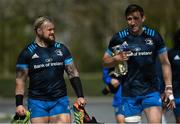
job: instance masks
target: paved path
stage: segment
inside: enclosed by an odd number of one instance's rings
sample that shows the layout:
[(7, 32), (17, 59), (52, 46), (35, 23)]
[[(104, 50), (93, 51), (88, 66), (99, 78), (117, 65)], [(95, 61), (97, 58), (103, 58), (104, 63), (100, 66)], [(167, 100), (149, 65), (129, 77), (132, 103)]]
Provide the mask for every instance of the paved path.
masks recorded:
[[(111, 123), (115, 123), (114, 115), (114, 111), (111, 105), (111, 97), (87, 97), (88, 101), (88, 104), (86, 105), (86, 109), (89, 114), (89, 115), (94, 116), (96, 117), (97, 121), (102, 122)], [(13, 114), (15, 110), (14, 99), (4, 99), (0, 98), (0, 123), (9, 122), (10, 122), (10, 119), (9, 119)], [(166, 118), (169, 120), (167, 121), (172, 123), (175, 122), (174, 119), (172, 112), (168, 112), (166, 115)], [(71, 106), (73, 102), (76, 100), (74, 98), (70, 98), (71, 102)], [(144, 115), (143, 114), (143, 118), (142, 122), (146, 122), (146, 119)]]

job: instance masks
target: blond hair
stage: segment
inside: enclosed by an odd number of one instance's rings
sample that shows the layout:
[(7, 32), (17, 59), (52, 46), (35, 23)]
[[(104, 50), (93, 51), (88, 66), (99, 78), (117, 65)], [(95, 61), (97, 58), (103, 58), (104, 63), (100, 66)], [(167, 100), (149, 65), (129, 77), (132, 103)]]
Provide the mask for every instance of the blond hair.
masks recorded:
[(41, 16), (37, 18), (34, 23), (34, 29), (36, 32), (38, 28), (45, 22), (49, 22), (53, 23), (53, 21), (50, 17), (46, 16)]

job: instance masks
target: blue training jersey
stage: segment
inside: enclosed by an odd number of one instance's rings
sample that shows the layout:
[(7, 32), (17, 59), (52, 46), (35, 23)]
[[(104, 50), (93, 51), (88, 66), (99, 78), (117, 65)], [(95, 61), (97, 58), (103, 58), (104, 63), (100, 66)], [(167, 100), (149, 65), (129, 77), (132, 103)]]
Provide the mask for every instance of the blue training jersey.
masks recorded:
[(66, 86), (65, 81), (63, 75), (64, 75), (65, 65), (73, 62), (72, 57), (69, 51), (66, 46), (61, 43), (57, 42), (55, 42), (52, 46), (45, 48), (38, 46), (38, 44), (34, 42), (32, 42), (21, 52), (18, 58), (16, 66), (17, 69), (28, 69), (29, 80), (29, 84), (28, 93), (29, 98), (33, 98), (41, 100), (53, 100), (67, 95)]
[(157, 91), (158, 91), (156, 83), (157, 83), (158, 77), (156, 73), (156, 61), (158, 54), (160, 54), (167, 51), (163, 40), (159, 33), (154, 30), (144, 26), (143, 28), (143, 32), (142, 34), (137, 36), (131, 35), (127, 27), (126, 29), (125, 29), (115, 34), (112, 38), (109, 44), (108, 48), (106, 52), (111, 56), (113, 55), (114, 46), (118, 45), (127, 44), (128, 44), (129, 48), (131, 48), (132, 54), (127, 62), (128, 66), (128, 72), (124, 77), (123, 75), (122, 88), (122, 95), (125, 96), (129, 96), (133, 97), (134, 96), (145, 95), (152, 92)]
[(175, 98), (180, 98), (180, 89), (179, 91), (180, 87), (180, 71), (179, 73), (180, 69), (180, 48), (177, 47), (176, 49), (172, 49), (168, 51), (168, 56), (171, 64), (172, 74), (173, 91)]

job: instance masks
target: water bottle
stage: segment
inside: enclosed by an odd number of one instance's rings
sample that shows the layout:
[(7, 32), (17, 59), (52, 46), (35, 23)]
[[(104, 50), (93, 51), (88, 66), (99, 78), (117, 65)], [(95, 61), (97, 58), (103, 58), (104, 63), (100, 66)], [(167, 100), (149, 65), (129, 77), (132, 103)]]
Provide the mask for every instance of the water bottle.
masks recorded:
[[(117, 77), (122, 75), (126, 75), (128, 71), (128, 66), (127, 61), (122, 61), (124, 62), (120, 62), (115, 68), (114, 71), (114, 75), (117, 75)], [(114, 47), (113, 48), (114, 55), (116, 55), (120, 53), (121, 52), (125, 51), (129, 51), (127, 42), (122, 43), (124, 44), (118, 45)]]

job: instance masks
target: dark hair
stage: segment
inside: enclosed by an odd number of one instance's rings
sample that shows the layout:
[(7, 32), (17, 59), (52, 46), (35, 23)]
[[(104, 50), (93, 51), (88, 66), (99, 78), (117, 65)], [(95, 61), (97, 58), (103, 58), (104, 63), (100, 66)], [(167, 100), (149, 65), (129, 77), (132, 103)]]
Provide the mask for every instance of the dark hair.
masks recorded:
[(142, 17), (143, 15), (144, 17), (144, 11), (142, 7), (138, 5), (134, 4), (130, 4), (126, 9), (125, 11), (125, 15), (126, 17), (130, 14), (134, 12), (139, 11)]
[(178, 29), (175, 34), (173, 38), (174, 42), (174, 48), (179, 48), (180, 44), (180, 29)]
[(53, 23), (53, 21), (50, 17), (46, 16), (41, 16), (37, 18), (34, 23), (34, 29), (36, 32), (38, 28), (45, 22), (49, 22)]

